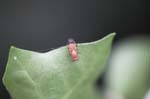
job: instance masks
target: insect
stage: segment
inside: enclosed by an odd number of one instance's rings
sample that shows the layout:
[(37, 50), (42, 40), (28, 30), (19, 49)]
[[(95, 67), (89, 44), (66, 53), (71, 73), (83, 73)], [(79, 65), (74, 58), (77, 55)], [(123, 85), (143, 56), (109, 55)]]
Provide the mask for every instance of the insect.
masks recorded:
[(73, 61), (77, 61), (79, 59), (78, 56), (77, 46), (75, 40), (71, 38), (69, 38), (68, 41), (68, 50), (71, 56)]

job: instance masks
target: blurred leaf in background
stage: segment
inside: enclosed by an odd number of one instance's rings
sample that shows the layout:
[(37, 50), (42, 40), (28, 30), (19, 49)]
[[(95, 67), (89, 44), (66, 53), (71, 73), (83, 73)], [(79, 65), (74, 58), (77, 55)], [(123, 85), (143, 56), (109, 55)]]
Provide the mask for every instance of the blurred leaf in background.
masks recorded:
[[(147, 36), (138, 36), (136, 37), (131, 37), (124, 40), (122, 40), (114, 46), (112, 57), (110, 59), (109, 67), (108, 72), (106, 78), (107, 88), (107, 92), (112, 94), (111, 98), (108, 99), (143, 99), (150, 85), (150, 38)], [(118, 96), (121, 98), (113, 98), (113, 93), (115, 93), (114, 96)]]

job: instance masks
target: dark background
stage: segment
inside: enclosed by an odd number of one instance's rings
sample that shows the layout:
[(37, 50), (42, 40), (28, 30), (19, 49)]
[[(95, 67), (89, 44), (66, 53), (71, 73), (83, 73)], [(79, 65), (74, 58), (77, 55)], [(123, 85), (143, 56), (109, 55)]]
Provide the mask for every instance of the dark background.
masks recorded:
[[(112, 32), (117, 32), (117, 35), (115, 39), (115, 42), (123, 38), (140, 34), (146, 35), (146, 34), (150, 33), (150, 4), (149, 0), (0, 0), (0, 80), (2, 78), (5, 68), (7, 61), (8, 54), (10, 45), (14, 45), (22, 48), (37, 51), (46, 51), (52, 48), (57, 48), (57, 47), (65, 45), (68, 38), (71, 37), (75, 38), (77, 42), (87, 42), (99, 39), (104, 36)], [(0, 99), (10, 99), (3, 85), (1, 80), (0, 81)], [(102, 78), (100, 77), (98, 84), (102, 85)]]

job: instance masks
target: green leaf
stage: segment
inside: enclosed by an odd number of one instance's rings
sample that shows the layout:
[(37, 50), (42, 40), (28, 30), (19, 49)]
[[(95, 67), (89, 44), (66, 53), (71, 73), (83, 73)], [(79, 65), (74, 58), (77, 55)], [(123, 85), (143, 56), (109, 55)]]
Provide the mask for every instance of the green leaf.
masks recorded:
[(113, 33), (109, 35), (100, 40), (94, 42), (77, 44), (79, 57), (79, 60), (74, 62), (71, 58), (68, 52), (67, 46), (61, 47), (52, 51), (44, 53), (40, 53), (21, 49), (15, 47), (11, 47), (8, 61), (5, 73), (4, 72), (3, 82), (10, 94), (13, 99), (99, 99), (96, 95), (95, 89), (94, 86), (95, 81), (100, 74), (101, 74), (103, 70), (111, 48), (112, 39), (114, 38), (115, 33)]

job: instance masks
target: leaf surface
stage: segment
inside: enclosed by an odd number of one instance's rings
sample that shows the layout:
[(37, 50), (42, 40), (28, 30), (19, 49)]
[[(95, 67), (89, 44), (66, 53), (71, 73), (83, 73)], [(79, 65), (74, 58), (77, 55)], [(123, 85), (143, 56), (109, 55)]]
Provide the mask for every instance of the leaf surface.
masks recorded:
[(98, 99), (101, 97), (97, 97), (94, 86), (94, 84), (97, 78), (102, 72), (103, 70), (111, 48), (112, 40), (114, 37), (115, 33), (113, 33), (109, 35), (100, 40), (88, 43), (85, 43), (77, 44), (79, 59), (78, 61), (72, 61), (71, 57), (68, 52), (67, 46), (64, 46), (54, 50), (45, 53), (41, 53), (22, 49), (14, 47), (11, 47), (10, 50), (9, 57), (5, 72), (3, 78), (3, 82), (10, 94), (12, 98), (13, 99)]

